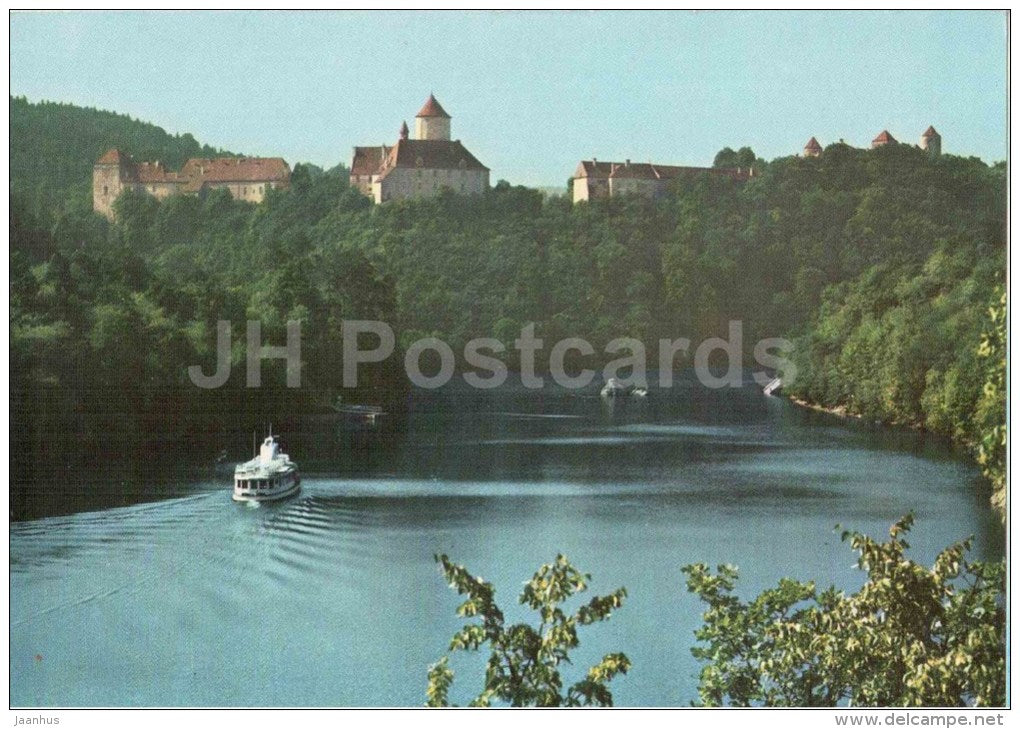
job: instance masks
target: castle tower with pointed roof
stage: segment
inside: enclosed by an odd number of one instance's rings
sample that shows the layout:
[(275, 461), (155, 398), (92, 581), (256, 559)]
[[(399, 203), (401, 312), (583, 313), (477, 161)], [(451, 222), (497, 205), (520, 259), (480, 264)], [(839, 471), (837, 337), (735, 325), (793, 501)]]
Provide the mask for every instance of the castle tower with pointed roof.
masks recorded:
[(130, 160), (127, 155), (116, 148), (112, 148), (100, 157), (94, 165), (93, 174), (93, 204), (94, 210), (110, 219), (114, 218), (113, 204), (124, 188), (124, 181), (127, 169), (130, 165)]
[(803, 157), (817, 157), (821, 156), (823, 150), (816, 138), (812, 136), (803, 149)]
[(929, 126), (922, 135), (920, 141), (920, 148), (928, 152), (931, 156), (936, 157), (940, 156), (941, 152), (941, 135), (937, 132), (933, 126)]
[(451, 118), (431, 93), (428, 99), (416, 116), (415, 123), (415, 139), (420, 140), (427, 140), (450, 141), (451, 137)]
[(897, 140), (886, 130), (882, 130), (872, 141), (871, 145), (872, 149), (892, 144), (896, 144)]
[(416, 117), (415, 138), (410, 139), (406, 122), (401, 126), (398, 139), (394, 145), (364, 146), (355, 147), (350, 170), (350, 185), (378, 203), (399, 200), (434, 197), (445, 189), (464, 195), (480, 195), (489, 188), (489, 169), (470, 153), (459, 140), (450, 140), (450, 117), (431, 94)]

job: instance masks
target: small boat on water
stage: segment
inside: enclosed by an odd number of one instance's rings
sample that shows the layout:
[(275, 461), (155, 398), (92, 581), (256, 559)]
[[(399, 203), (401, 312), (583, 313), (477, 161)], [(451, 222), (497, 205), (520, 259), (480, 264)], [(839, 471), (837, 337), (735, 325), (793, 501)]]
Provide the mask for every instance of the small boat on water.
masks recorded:
[(629, 389), (614, 377), (610, 377), (600, 392), (601, 397), (607, 398), (621, 396), (625, 395), (629, 393)]
[(599, 394), (604, 398), (611, 398), (628, 395), (640, 398), (648, 397), (648, 388), (631, 385), (625, 385), (616, 378), (611, 376)]
[(777, 392), (782, 389), (782, 382), (781, 378), (773, 378), (763, 389), (763, 393), (767, 396), (772, 396)]
[(256, 457), (246, 462), (236, 465), (234, 479), (233, 500), (255, 502), (270, 501), (287, 497), (296, 494), (300, 491), (300, 478), (297, 466), (286, 453), (282, 452), (275, 436), (269, 435), (263, 442)]
[(350, 404), (343, 402), (342, 398), (338, 398), (332, 408), (338, 413), (351, 421), (373, 426), (377, 425), (386, 414), (381, 407), (372, 405)]

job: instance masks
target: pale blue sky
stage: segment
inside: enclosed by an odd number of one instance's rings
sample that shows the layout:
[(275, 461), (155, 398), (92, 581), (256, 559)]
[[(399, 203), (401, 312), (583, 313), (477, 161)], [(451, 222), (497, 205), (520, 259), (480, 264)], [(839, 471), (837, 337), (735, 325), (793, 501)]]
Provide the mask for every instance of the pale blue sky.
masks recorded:
[(1006, 157), (1006, 16), (1000, 12), (479, 12), (76, 12), (14, 13), (11, 17), (11, 94), (115, 110), (232, 150), (330, 166), (349, 161), (352, 145), (392, 143), (402, 120), (410, 122), (431, 90), (452, 116), (453, 131), (492, 171), (492, 178), (530, 185), (563, 185), (581, 158), (652, 160), (664, 163), (709, 164), (720, 147), (748, 145), (766, 159), (798, 152), (812, 134), (826, 145), (840, 138), (863, 147), (884, 127), (900, 140), (914, 143), (930, 123), (942, 134), (944, 151), (995, 161)]

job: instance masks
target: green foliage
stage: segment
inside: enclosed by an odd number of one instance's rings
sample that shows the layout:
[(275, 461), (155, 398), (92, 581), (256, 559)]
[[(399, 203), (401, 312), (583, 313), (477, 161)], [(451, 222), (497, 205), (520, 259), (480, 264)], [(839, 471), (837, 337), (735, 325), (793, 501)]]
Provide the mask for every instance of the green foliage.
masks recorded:
[(976, 429), (981, 438), (978, 447), (978, 460), (984, 474), (993, 485), (992, 502), (1005, 520), (1005, 508), (1007, 473), (1006, 466), (1007, 445), (1006, 422), (1006, 405), (1007, 301), (1005, 289), (1002, 289), (996, 303), (989, 308), (987, 326), (977, 353), (985, 370), (985, 380), (975, 415)]
[(725, 148), (718, 153), (714, 159), (713, 164), (714, 167), (739, 167), (746, 168), (756, 166), (759, 162), (751, 148), (745, 146), (736, 151), (728, 147)]
[(810, 331), (799, 339), (796, 354), (799, 377), (790, 389), (794, 394), (829, 407), (839, 407), (874, 420), (919, 426), (979, 449), (979, 460), (993, 464), (986, 474), (1001, 493), (1004, 482), (1004, 458), (996, 459), (995, 442), (1004, 443), (1004, 383), (1005, 357), (1004, 340), (994, 337), (1004, 333), (1005, 309), (994, 308), (990, 325), (986, 302), (999, 299), (1005, 268), (1005, 248), (968, 245), (963, 237), (943, 238), (925, 260), (902, 265), (880, 264), (871, 267), (856, 278), (826, 290), (818, 315)]
[(714, 574), (705, 564), (686, 565), (687, 587), (709, 605), (692, 654), (705, 663), (700, 676), (699, 695), (704, 705), (829, 706), (988, 706), (1005, 704), (1005, 563), (966, 562), (970, 539), (944, 548), (930, 569), (907, 559), (905, 535), (914, 521), (909, 514), (892, 526), (888, 542), (878, 542), (860, 532), (843, 532), (842, 537), (858, 554), (857, 567), (868, 574), (862, 589), (849, 595), (831, 588), (819, 593), (813, 583), (786, 579), (746, 603), (733, 594), (737, 579), (737, 568), (723, 564)]
[[(983, 397), (986, 365), (1000, 359), (978, 356), (988, 303), (1005, 280), (1005, 167), (947, 155), (935, 159), (905, 144), (865, 151), (834, 143), (819, 158), (784, 157), (765, 164), (748, 149), (720, 151), (718, 164), (755, 166), (756, 176), (744, 184), (716, 174), (684, 177), (660, 201), (623, 196), (579, 205), (502, 181), (481, 197), (453, 195), (376, 206), (347, 185), (346, 170), (295, 165), (291, 189), (272, 191), (260, 206), (233, 200), (226, 191), (158, 200), (130, 193), (119, 200), (116, 225), (92, 213), (88, 181), (92, 163), (110, 145), (174, 166), (190, 155), (215, 153), (187, 136), (177, 137), (119, 115), (12, 98), (11, 228), (12, 314), (19, 384), (74, 386), (67, 408), (102, 407), (82, 393), (91, 385), (93, 316), (106, 305), (130, 311), (140, 295), (163, 311), (182, 360), (141, 367), (146, 387), (175, 385), (187, 364), (211, 364), (218, 318), (233, 320), (236, 332), (249, 315), (263, 321), (266, 340), (282, 341), (286, 319), (303, 318), (304, 392), (285, 395), (295, 408), (331, 395), (339, 384), (340, 322), (345, 318), (383, 319), (393, 326), (401, 346), (423, 336), (438, 336), (459, 353), (471, 338), (494, 336), (510, 348), (499, 356), (515, 367), (514, 338), (531, 322), (546, 345), (565, 337), (584, 337), (600, 352), (609, 340), (626, 335), (650, 344), (661, 338), (727, 336), (729, 319), (741, 320), (747, 364), (755, 341), (776, 335), (794, 339), (798, 379), (788, 386), (800, 397), (881, 420), (915, 424), (971, 444), (982, 443), (1002, 411)], [(365, 375), (370, 384), (393, 387), (400, 353)], [(194, 402), (178, 402), (178, 412), (188, 412)], [(573, 367), (600, 364), (577, 357)]]
[[(20, 204), (12, 203), (10, 220), (12, 401), (17, 425), (14, 432), (15, 482), (23, 484), (37, 462), (53, 463), (61, 473), (91, 470), (77, 459), (99, 458), (110, 433), (123, 433), (118, 457), (150, 461), (152, 453), (165, 451), (166, 438), (183, 435), (208, 413), (221, 428), (237, 428), (237, 420), (221, 418), (226, 411), (245, 421), (263, 422), (265, 413), (316, 411), (331, 403), (342, 383), (341, 322), (345, 319), (393, 319), (393, 286), (360, 254), (326, 232), (315, 232), (315, 223), (330, 211), (363, 204), (346, 196), (345, 170), (327, 173), (310, 169), (301, 189), (278, 191), (258, 206), (232, 199), (224, 190), (204, 197), (174, 196), (162, 201), (143, 194), (126, 193), (117, 200), (118, 222), (112, 225), (88, 208), (69, 204), (49, 226)], [(246, 388), (243, 346), (247, 319), (260, 319), (264, 343), (284, 343), (288, 318), (302, 320), (302, 388), (285, 388), (282, 360), (265, 361), (261, 388)], [(186, 371), (193, 364), (214, 371), (218, 320), (230, 321), (233, 329), (233, 372), (225, 387), (208, 391), (192, 384)], [(365, 368), (358, 382), (371, 389), (383, 385), (398, 398), (401, 384), (389, 367)], [(20, 516), (21, 503), (15, 497), (12, 508)], [(196, 439), (214, 444), (215, 437)]]
[[(518, 602), (537, 612), (540, 620), (537, 628), (525, 623), (507, 624), (502, 611), (496, 604), (494, 586), (473, 575), (462, 566), (451, 563), (446, 555), (436, 555), (449, 586), (467, 599), (457, 609), (458, 616), (476, 621), (466, 625), (453, 636), (448, 650), (477, 651), (486, 645), (490, 651), (483, 690), (472, 702), (472, 706), (489, 706), (495, 702), (518, 706), (613, 706), (613, 698), (607, 684), (619, 674), (628, 672), (631, 663), (623, 653), (610, 653), (589, 669), (586, 676), (565, 689), (560, 672), (561, 663), (570, 663), (569, 652), (579, 645), (578, 627), (609, 619), (613, 610), (622, 607), (626, 592), (622, 587), (607, 595), (595, 597), (572, 613), (565, 612), (562, 605), (570, 598), (587, 590), (591, 577), (578, 571), (560, 554), (553, 563), (543, 565), (525, 585)], [(429, 668), (426, 706), (446, 706), (454, 675), (448, 664), (448, 655)]]
[(141, 160), (158, 160), (171, 169), (179, 169), (188, 158), (223, 156), (230, 153), (200, 144), (189, 134), (172, 135), (157, 126), (136, 120), (126, 115), (63, 103), (45, 102), (31, 103), (25, 97), (11, 97), (10, 102), (10, 175), (11, 187), (35, 216), (46, 219), (72, 195), (91, 197), (92, 168), (96, 160), (110, 148), (117, 147)]

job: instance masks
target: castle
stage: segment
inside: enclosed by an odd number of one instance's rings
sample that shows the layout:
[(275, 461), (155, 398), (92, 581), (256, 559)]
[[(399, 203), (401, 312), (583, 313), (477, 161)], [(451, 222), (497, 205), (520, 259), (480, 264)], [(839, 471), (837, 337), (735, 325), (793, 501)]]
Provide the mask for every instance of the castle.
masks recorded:
[[(929, 126), (921, 135), (918, 146), (932, 156), (937, 157), (941, 155), (941, 148), (942, 138), (933, 126)], [(875, 149), (884, 146), (900, 144), (887, 130), (883, 130), (871, 141), (871, 148)], [(802, 152), (802, 157), (820, 157), (824, 150), (815, 137), (811, 137)]]
[(287, 187), (290, 180), (290, 168), (282, 158), (263, 158), (237, 157), (209, 159), (205, 158), (190, 158), (178, 172), (168, 170), (159, 162), (136, 162), (127, 154), (113, 147), (95, 163), (93, 170), (93, 209), (112, 220), (114, 216), (113, 203), (122, 192), (128, 189), (147, 193), (161, 199), (177, 193), (204, 194), (207, 190), (226, 189), (236, 199), (257, 203), (264, 199), (269, 189)]
[[(398, 140), (392, 145), (354, 147), (349, 179), (350, 185), (377, 203), (395, 200), (433, 197), (445, 188), (464, 195), (480, 195), (489, 188), (489, 170), (457, 140), (451, 140), (451, 118), (431, 93), (415, 119), (415, 135), (412, 140), (406, 120), (401, 126)], [(113, 203), (125, 189), (141, 191), (162, 199), (177, 193), (201, 194), (212, 189), (226, 189), (236, 199), (260, 203), (270, 189), (289, 186), (291, 169), (282, 158), (190, 158), (179, 172), (169, 171), (159, 162), (136, 162), (115, 147), (104, 154), (93, 166), (93, 209), (113, 220)], [(702, 175), (722, 176), (742, 182), (755, 176), (753, 167), (702, 167), (667, 165), (655, 163), (607, 162), (593, 158), (580, 161), (571, 180), (573, 203), (630, 194), (654, 198), (662, 197), (674, 181)], [(930, 125), (920, 137), (919, 147), (935, 158), (941, 154), (941, 135)], [(820, 158), (824, 149), (815, 137), (811, 137), (801, 153), (805, 158)], [(899, 143), (886, 129), (871, 141), (872, 149)]]
[(474, 195), (483, 193), (489, 186), (489, 170), (463, 146), (459, 140), (451, 140), (451, 118), (431, 94), (415, 118), (415, 139), (410, 139), (406, 120), (402, 125), (395, 145), (365, 146), (355, 147), (350, 170), (350, 185), (378, 203), (394, 200), (433, 197), (445, 188), (461, 194)]
[(745, 181), (754, 175), (754, 168), (712, 168), (664, 165), (651, 163), (632, 163), (629, 159), (624, 162), (600, 162), (594, 159), (581, 161), (575, 171), (572, 181), (572, 197), (574, 203), (625, 194), (636, 194), (657, 199), (667, 191), (672, 181), (704, 174), (725, 176), (739, 181)]
[[(713, 168), (665, 165), (653, 163), (609, 162), (600, 162), (596, 158), (579, 162), (571, 181), (573, 203), (626, 194), (635, 194), (651, 198), (657, 198), (665, 194), (673, 180), (704, 174), (725, 176), (738, 181), (746, 181), (755, 175), (754, 168)], [(919, 146), (935, 158), (941, 154), (941, 135), (930, 125), (921, 136)], [(817, 158), (823, 154), (823, 148), (815, 137), (811, 137), (802, 151), (803, 157)], [(871, 141), (871, 149), (899, 143), (886, 129)]]

